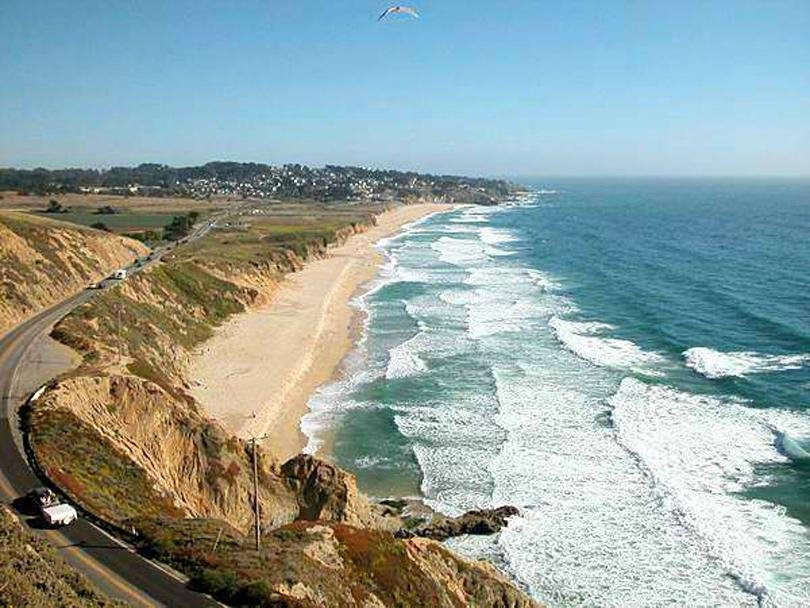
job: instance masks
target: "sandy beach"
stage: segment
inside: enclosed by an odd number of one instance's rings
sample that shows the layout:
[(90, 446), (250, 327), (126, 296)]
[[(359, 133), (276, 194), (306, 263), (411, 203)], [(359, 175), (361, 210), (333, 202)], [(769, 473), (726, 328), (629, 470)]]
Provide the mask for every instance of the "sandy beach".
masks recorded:
[(299, 427), (300, 419), (306, 413), (309, 396), (322, 384), (334, 377), (342, 360), (352, 347), (352, 326), (356, 311), (348, 305), (362, 285), (373, 278), (382, 259), (374, 243), (401, 230), (403, 226), (434, 212), (449, 210), (447, 205), (423, 204), (400, 207), (380, 215), (376, 226), (331, 249), (328, 257), (308, 263), (302, 271), (287, 275), (270, 305), (237, 316), (220, 328), (192, 361), (191, 373), (197, 384), (193, 392), (208, 413), (219, 420), (227, 429), (243, 438), (266, 436), (264, 444), (278, 459), (284, 460), (300, 452), (307, 442)]

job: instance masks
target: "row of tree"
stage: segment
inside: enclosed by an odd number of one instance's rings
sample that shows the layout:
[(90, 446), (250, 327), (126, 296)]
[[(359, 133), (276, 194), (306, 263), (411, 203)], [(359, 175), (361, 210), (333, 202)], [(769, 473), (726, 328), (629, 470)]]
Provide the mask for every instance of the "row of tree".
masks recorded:
[(330, 184), (329, 189), (346, 191), (341, 195), (349, 195), (347, 184), (360, 179), (375, 180), (396, 188), (411, 188), (416, 184), (438, 192), (462, 186), (486, 189), (494, 194), (507, 194), (511, 186), (502, 180), (444, 175), (432, 175), (406, 171), (383, 170), (358, 167), (329, 165), (322, 168), (312, 168), (298, 164), (290, 164), (279, 167), (258, 163), (219, 162), (202, 165), (177, 168), (155, 163), (146, 163), (133, 167), (113, 167), (105, 170), (72, 168), (52, 170), (41, 168), (31, 170), (0, 168), (0, 190), (16, 190), (22, 193), (44, 194), (58, 192), (76, 192), (90, 188), (104, 188), (126, 196), (129, 185), (137, 185), (150, 195), (162, 195), (175, 192), (186, 192), (188, 184), (201, 180), (242, 183), (269, 176), (286, 177), (292, 190), (297, 182)]

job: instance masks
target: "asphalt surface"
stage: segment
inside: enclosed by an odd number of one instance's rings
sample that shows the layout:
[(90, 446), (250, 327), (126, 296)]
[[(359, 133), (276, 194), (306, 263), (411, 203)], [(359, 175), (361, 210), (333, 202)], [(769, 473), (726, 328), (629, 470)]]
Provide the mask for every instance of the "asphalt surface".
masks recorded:
[[(138, 555), (134, 550), (105, 532), (83, 517), (70, 526), (56, 530), (42, 530), (36, 523), (36, 518), (28, 517), (18, 511), (22, 519), (33, 530), (47, 538), (71, 565), (84, 574), (106, 594), (134, 606), (158, 606), (181, 607), (214, 606), (220, 605), (208, 597), (188, 590), (177, 575)], [(86, 290), (46, 310), (17, 326), (0, 339), (0, 499), (14, 508), (12, 503), (26, 494), (35, 487), (44, 485), (31, 469), (21, 450), (17, 411), (30, 396), (18, 394), (15, 379), (18, 368), (24, 361), (27, 350), (35, 340), (50, 332), (53, 325), (73, 309), (93, 298), (97, 290)], [(165, 249), (153, 253), (153, 259), (140, 266), (129, 267), (132, 272), (136, 273), (158, 262), (169, 250)], [(184, 241), (188, 242), (200, 238), (212, 228), (208, 221)]]

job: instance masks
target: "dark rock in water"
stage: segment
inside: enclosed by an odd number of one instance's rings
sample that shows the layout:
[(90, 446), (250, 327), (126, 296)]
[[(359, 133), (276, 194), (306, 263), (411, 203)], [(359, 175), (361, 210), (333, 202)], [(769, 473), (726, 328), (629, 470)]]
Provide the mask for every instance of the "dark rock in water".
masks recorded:
[(453, 537), (465, 535), (488, 535), (496, 533), (506, 526), (508, 518), (519, 514), (519, 510), (512, 506), (503, 506), (495, 509), (470, 511), (461, 516), (454, 518), (450, 518), (442, 516), (432, 521), (411, 529), (401, 529), (394, 534), (399, 538), (423, 537), (441, 541)]
[(393, 509), (399, 512), (402, 512), (409, 505), (409, 501), (402, 499), (385, 499), (379, 501), (379, 504)]

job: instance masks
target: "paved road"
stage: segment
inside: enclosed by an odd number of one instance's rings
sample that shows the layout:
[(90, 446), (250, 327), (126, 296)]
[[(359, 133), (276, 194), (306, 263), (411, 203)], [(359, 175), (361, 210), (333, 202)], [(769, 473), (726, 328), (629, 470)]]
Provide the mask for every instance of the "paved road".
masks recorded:
[[(142, 557), (84, 518), (80, 519), (71, 526), (57, 530), (37, 530), (57, 547), (60, 553), (71, 565), (84, 574), (108, 595), (122, 600), (133, 606), (162, 606), (179, 607), (218, 606), (216, 602), (205, 596), (188, 590), (179, 578)], [(50, 331), (52, 326), (67, 313), (94, 297), (95, 291), (84, 291), (62, 302), (19, 325), (0, 339), (0, 498), (7, 504), (24, 495), (34, 487), (43, 485), (30, 468), (20, 449), (16, 412), (28, 396), (17, 394), (15, 377), (28, 349), (34, 341)], [(195, 240), (207, 234), (212, 226), (207, 222), (190, 236), (187, 241)], [(143, 267), (130, 269), (137, 272), (157, 262), (167, 250), (159, 250)]]

